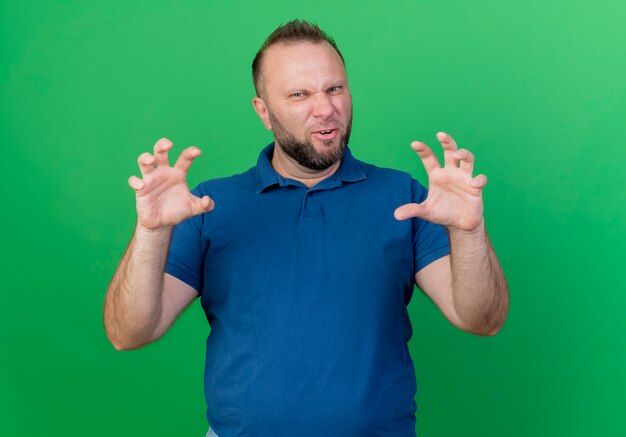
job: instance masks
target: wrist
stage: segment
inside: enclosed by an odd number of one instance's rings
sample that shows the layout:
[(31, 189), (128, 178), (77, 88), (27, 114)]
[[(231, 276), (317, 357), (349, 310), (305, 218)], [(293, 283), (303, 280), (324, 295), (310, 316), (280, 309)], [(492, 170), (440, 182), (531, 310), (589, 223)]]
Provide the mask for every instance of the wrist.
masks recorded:
[(173, 225), (163, 226), (155, 228), (148, 227), (138, 221), (135, 230), (135, 234), (139, 234), (140, 236), (144, 236), (148, 238), (156, 238), (165, 237), (169, 238), (172, 232), (174, 227)]
[(451, 226), (446, 227), (449, 234), (450, 238), (460, 238), (469, 239), (478, 238), (482, 239), (486, 234), (485, 222), (482, 216), (481, 219), (477, 226), (471, 229), (464, 229)]

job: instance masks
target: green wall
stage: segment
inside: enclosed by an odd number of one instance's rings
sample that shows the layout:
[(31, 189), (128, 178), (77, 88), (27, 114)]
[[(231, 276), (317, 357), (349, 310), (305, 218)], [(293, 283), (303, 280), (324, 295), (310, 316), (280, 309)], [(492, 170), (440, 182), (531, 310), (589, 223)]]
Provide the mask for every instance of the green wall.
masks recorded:
[(420, 436), (626, 436), (626, 323), (623, 249), (626, 245), (625, 167), (626, 5), (623, 1), (406, 1), (390, 2), (317, 0), (306, 6), (295, 2), (189, 1), (182, 2), (12, 1), (0, 1), (0, 167), (2, 198), (2, 287), (0, 309), (0, 434), (4, 436), (126, 436), (205, 435), (202, 383), (204, 341), (209, 329), (197, 301), (162, 340), (139, 351), (119, 353), (106, 340), (100, 315), (105, 290), (130, 236), (135, 219), (134, 196), (126, 179), (137, 172), (136, 157), (163, 135), (173, 140), (177, 152), (192, 144), (205, 151), (190, 172), (190, 186), (209, 178), (237, 173), (255, 164), (259, 149), (272, 139), (252, 110), (251, 60), (266, 35), (281, 23), (297, 17), (315, 21), (335, 37), (346, 59), (354, 100), (353, 154), (364, 161), (409, 171), (423, 181), (424, 170), (408, 143), (416, 138), (436, 147), (435, 133), (443, 129), (476, 154), (477, 169), (490, 177), (485, 192), (487, 225), (511, 287), (511, 308), (506, 325), (495, 338), (477, 338), (453, 328), (423, 294), (417, 291), (409, 307), (415, 332), (410, 344), (418, 382), (417, 432)]

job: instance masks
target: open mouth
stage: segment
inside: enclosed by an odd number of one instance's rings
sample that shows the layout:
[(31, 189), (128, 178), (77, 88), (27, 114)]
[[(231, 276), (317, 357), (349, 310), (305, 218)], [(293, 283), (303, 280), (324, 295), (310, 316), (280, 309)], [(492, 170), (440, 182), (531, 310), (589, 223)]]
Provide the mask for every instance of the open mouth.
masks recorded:
[(337, 129), (329, 129), (325, 130), (315, 131), (312, 135), (314, 138), (322, 140), (326, 140), (335, 138), (337, 135)]

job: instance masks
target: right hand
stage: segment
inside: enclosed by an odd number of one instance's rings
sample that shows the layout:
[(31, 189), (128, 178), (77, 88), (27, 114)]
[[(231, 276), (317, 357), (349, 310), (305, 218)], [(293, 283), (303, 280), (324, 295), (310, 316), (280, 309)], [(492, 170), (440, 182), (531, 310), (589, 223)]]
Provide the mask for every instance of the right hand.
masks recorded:
[(186, 182), (186, 175), (194, 159), (202, 153), (198, 148), (192, 146), (182, 151), (173, 168), (169, 165), (168, 152), (172, 147), (173, 143), (164, 137), (154, 145), (154, 156), (146, 152), (139, 156), (138, 161), (143, 179), (133, 176), (128, 179), (129, 184), (136, 194), (136, 204), (138, 216), (138, 225), (148, 230), (157, 230), (173, 226), (193, 216), (213, 210), (215, 205), (213, 201), (209, 196), (197, 197), (191, 193)]

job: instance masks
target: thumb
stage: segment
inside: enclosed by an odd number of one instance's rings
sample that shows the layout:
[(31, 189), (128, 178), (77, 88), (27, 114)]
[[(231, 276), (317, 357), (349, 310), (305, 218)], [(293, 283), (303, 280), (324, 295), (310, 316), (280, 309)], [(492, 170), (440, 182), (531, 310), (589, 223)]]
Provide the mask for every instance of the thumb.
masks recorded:
[(425, 218), (427, 214), (427, 209), (424, 205), (424, 203), (419, 204), (415, 203), (409, 203), (399, 207), (394, 211), (394, 215), (397, 220), (403, 220), (416, 217), (419, 218)]
[(192, 210), (192, 214), (195, 215), (201, 214), (213, 210), (215, 206), (214, 201), (210, 197), (205, 195), (201, 198), (194, 196), (193, 197), (191, 205)]

